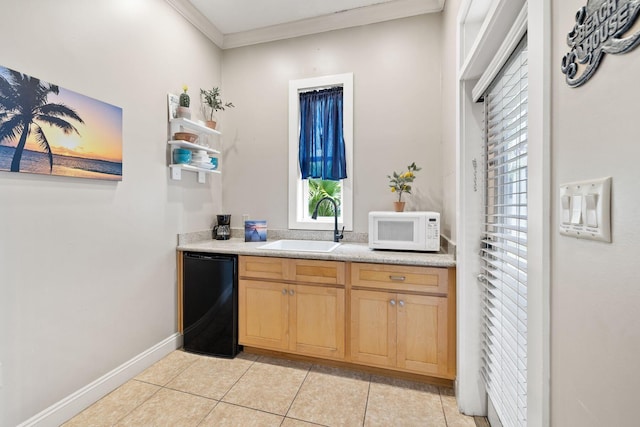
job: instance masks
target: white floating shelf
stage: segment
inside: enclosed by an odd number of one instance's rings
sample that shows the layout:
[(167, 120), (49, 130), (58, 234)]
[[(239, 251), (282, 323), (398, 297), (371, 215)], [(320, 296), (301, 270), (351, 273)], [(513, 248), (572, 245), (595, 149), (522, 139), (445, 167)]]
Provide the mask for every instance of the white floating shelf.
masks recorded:
[(221, 172), (216, 169), (209, 169), (201, 168), (187, 164), (172, 164), (168, 166), (170, 166), (171, 174), (171, 178), (175, 180), (181, 180), (182, 171), (185, 170), (186, 171), (197, 172), (198, 176), (198, 183), (205, 183), (205, 178), (206, 174), (220, 174)]
[(200, 168), (192, 165), (186, 164), (172, 164), (171, 163), (170, 168), (175, 169), (181, 169), (191, 171), (207, 173), (221, 173), (220, 171), (216, 169), (212, 169)]
[(198, 122), (189, 119), (183, 118), (175, 118), (170, 120), (172, 125), (177, 125), (190, 129), (206, 134), (211, 134), (222, 135), (218, 130), (212, 129)]
[(167, 142), (171, 145), (194, 150), (203, 150), (209, 153), (216, 154), (220, 154), (220, 151), (204, 146), (182, 140), (171, 140)]

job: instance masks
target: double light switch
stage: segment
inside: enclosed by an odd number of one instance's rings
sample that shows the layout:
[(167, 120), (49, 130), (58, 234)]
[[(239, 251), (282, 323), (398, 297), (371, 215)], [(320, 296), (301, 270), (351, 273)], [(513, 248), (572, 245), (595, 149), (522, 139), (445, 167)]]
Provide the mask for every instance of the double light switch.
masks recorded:
[(611, 242), (610, 221), (610, 209), (611, 177), (589, 181), (585, 181), (560, 185), (560, 233), (579, 238)]

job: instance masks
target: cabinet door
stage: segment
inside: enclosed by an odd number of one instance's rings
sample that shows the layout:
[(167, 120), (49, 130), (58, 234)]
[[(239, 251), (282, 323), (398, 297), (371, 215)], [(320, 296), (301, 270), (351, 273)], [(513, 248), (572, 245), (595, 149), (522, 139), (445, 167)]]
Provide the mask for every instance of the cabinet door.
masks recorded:
[(279, 350), (288, 348), (288, 288), (286, 284), (248, 280), (239, 280), (239, 344)]
[(447, 350), (447, 297), (440, 297), (398, 294), (397, 309), (397, 367), (416, 372), (441, 376), (447, 374)]
[(351, 348), (351, 358), (353, 362), (383, 366), (396, 366), (396, 295), (392, 293), (361, 290), (351, 290), (351, 323)]
[(326, 287), (318, 286), (290, 285), (289, 290), (290, 296), (289, 300), (290, 320), (290, 350), (299, 353), (314, 356), (337, 359), (343, 359), (345, 350), (345, 291), (341, 288)]

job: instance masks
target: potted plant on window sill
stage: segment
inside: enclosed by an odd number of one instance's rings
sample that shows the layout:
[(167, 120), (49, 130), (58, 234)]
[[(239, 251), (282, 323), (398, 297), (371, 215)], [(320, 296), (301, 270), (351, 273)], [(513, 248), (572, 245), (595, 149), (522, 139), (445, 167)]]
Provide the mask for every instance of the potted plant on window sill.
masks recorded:
[(206, 121), (206, 126), (215, 129), (218, 123), (214, 119), (214, 113), (217, 111), (223, 111), (227, 108), (231, 108), (235, 107), (232, 102), (228, 102), (224, 103), (220, 98), (220, 91), (219, 87), (214, 87), (210, 90), (200, 89), (201, 96), (203, 105), (208, 107), (205, 116), (209, 118)]

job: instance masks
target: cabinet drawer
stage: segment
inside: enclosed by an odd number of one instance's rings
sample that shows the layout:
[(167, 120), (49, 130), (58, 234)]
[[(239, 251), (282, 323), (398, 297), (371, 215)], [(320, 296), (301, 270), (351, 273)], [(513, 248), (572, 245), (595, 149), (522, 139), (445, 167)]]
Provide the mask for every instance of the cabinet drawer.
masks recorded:
[(239, 273), (240, 277), (263, 279), (270, 279), (283, 280), (287, 279), (288, 274), (287, 269), (289, 264), (286, 258), (265, 257), (249, 256), (239, 256)]
[(345, 285), (345, 262), (329, 261), (307, 260), (296, 259), (290, 261), (293, 263), (291, 270), (293, 275), (292, 280), (298, 282), (317, 283), (322, 284)]
[(441, 294), (446, 296), (448, 285), (448, 273), (446, 268), (438, 268), (414, 266), (356, 263), (352, 263), (351, 268), (351, 285), (355, 287), (360, 287), (376, 289), (384, 289), (400, 291), (425, 292)]

